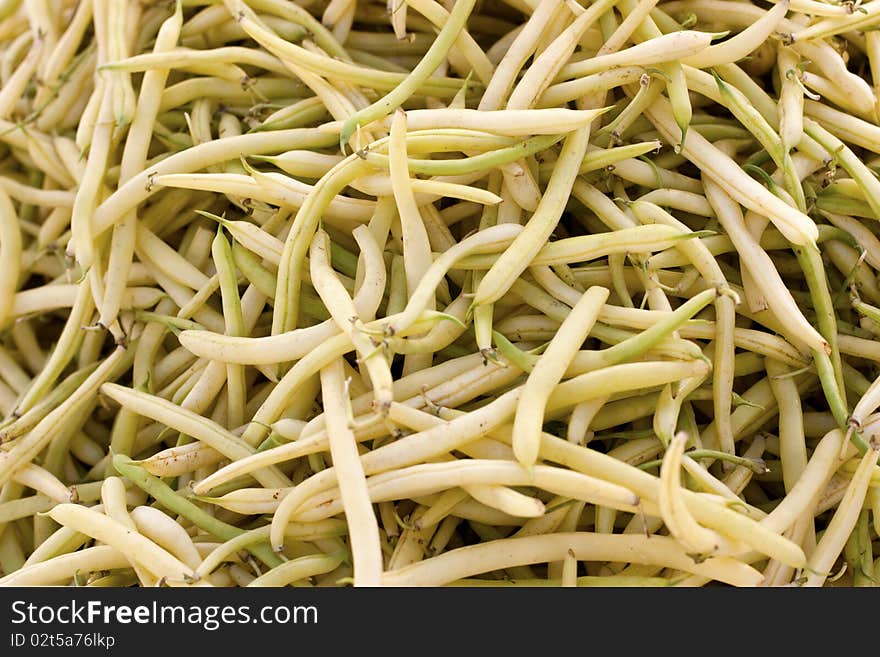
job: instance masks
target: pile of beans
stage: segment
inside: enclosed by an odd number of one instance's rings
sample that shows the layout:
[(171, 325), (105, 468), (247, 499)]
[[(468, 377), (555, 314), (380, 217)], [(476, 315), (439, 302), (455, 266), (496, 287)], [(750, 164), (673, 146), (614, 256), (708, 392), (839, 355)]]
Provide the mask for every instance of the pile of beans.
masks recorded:
[(0, 585), (110, 586), (702, 586), (873, 586), (880, 519), (880, 178), (880, 2), (799, 0), (320, 0), (1, 0), (0, 19)]

